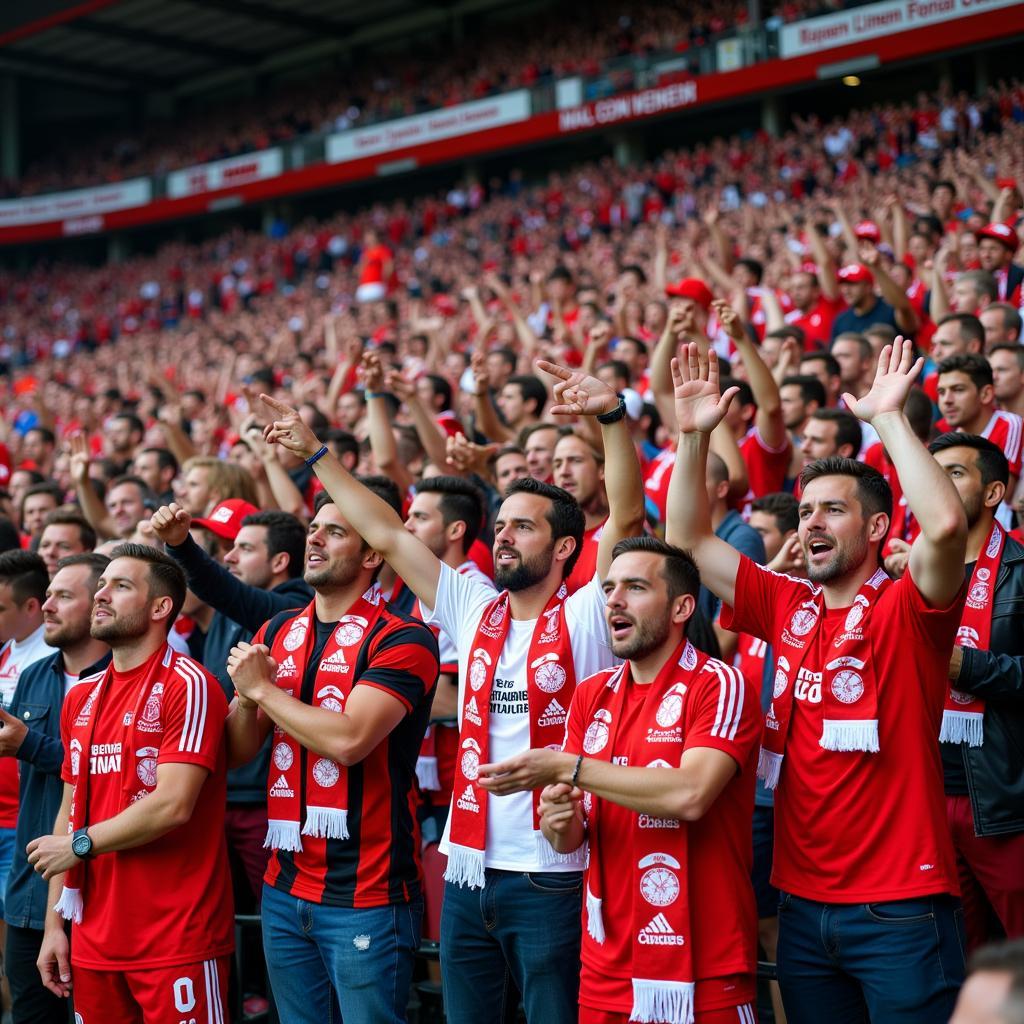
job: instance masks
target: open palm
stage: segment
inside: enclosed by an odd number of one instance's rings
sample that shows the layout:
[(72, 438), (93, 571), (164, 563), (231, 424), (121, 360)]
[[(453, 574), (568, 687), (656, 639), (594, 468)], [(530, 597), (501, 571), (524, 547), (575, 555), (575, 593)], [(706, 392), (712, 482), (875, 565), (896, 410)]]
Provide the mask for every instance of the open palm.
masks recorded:
[(717, 354), (710, 349), (706, 362), (701, 356), (697, 344), (688, 343), (681, 347), (681, 359), (673, 359), (671, 364), (675, 407), (678, 428), (681, 433), (711, 433), (723, 419), (733, 397), (738, 391), (737, 386), (730, 387), (723, 396), (720, 391)]
[(880, 354), (875, 377), (869, 392), (860, 399), (855, 399), (851, 394), (843, 394), (844, 401), (850, 411), (863, 421), (870, 422), (876, 417), (891, 412), (901, 412), (911, 389), (924, 364), (923, 357), (913, 360), (913, 342), (898, 335), (893, 344), (885, 346)]

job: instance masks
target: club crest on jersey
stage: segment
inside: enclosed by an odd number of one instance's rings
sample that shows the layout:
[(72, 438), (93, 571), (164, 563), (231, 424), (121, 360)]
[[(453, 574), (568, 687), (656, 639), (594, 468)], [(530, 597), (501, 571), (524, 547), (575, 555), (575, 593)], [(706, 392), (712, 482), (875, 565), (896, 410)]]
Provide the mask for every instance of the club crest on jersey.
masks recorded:
[(682, 946), (686, 944), (684, 938), (676, 933), (663, 913), (659, 912), (650, 922), (650, 923), (639, 931), (637, 938), (638, 944), (668, 946)]
[(344, 615), (341, 619), (334, 636), (336, 643), (341, 646), (351, 646), (361, 641), (364, 635), (368, 620), (360, 616), (352, 615)]
[(977, 649), (980, 638), (979, 632), (970, 626), (962, 625), (958, 628), (956, 645), (966, 648)]
[(286, 777), (282, 773), (269, 790), (269, 795), (273, 797), (291, 799), (295, 795), (294, 791), (290, 786)]
[(133, 724), (134, 718), (134, 713), (129, 711), (124, 714), (122, 721), (123, 727), (129, 727)]
[(558, 655), (551, 652), (533, 661), (530, 666), (534, 671), (534, 680), (537, 686), (545, 693), (557, 693), (563, 686), (567, 677), (566, 671), (562, 665), (558, 663)]
[(640, 891), (645, 901), (654, 906), (665, 907), (674, 903), (680, 894), (680, 883), (675, 873), (681, 866), (678, 860), (666, 853), (652, 853), (638, 861), (638, 868), (645, 869), (640, 881)]
[(815, 601), (809, 600), (802, 603), (793, 614), (788, 627), (783, 630), (782, 638), (783, 642), (797, 649), (802, 649), (805, 645), (803, 638), (815, 628), (818, 612)]
[(280, 771), (286, 771), (291, 768), (294, 761), (294, 754), (289, 744), (280, 742), (274, 745), (273, 754), (273, 761), (276, 768)]
[(136, 756), (139, 760), (136, 769), (138, 778), (144, 786), (151, 788), (155, 787), (157, 782), (157, 759), (159, 755), (159, 749), (152, 747), (145, 747), (136, 751)]
[(480, 806), (475, 797), (472, 785), (470, 783), (456, 802), (457, 807), (462, 810), (477, 813), (480, 811)]
[(676, 725), (682, 716), (683, 704), (683, 698), (687, 691), (687, 686), (682, 683), (676, 683), (663, 695), (655, 716), (657, 724), (664, 729), (668, 729)]
[(312, 772), (314, 780), (321, 788), (331, 788), (340, 780), (340, 770), (337, 764), (333, 760), (325, 758), (319, 758), (313, 766)]
[(609, 724), (612, 720), (612, 714), (606, 709), (600, 708), (595, 711), (593, 720), (588, 727), (584, 736), (583, 745), (584, 752), (591, 755), (598, 753), (605, 748), (610, 737)]
[(478, 777), (481, 751), (480, 744), (471, 737), (462, 742), (462, 753), (460, 763), (461, 770), (465, 778), (470, 781), (474, 781)]
[(473, 652), (473, 659), (469, 668), (469, 683), (474, 692), (478, 692), (486, 683), (488, 667), (492, 664), (492, 659), (486, 650), (480, 648)]
[(560, 726), (564, 726), (567, 716), (567, 712), (559, 703), (556, 699), (552, 699), (538, 720), (539, 727)]
[(473, 696), (466, 705), (463, 714), (464, 719), (469, 721), (476, 726), (482, 725), (482, 720), (475, 696)]
[(309, 621), (307, 617), (300, 617), (293, 622), (283, 642), (284, 649), (290, 652), (296, 651), (304, 644), (307, 634)]

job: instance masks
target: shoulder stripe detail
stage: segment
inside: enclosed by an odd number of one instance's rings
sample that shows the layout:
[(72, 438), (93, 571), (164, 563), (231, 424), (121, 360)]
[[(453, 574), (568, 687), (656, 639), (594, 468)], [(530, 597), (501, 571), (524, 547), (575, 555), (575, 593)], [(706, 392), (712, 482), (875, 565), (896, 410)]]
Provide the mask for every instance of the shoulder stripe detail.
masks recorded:
[(204, 734), (207, 710), (207, 690), (205, 679), (188, 659), (180, 659), (175, 665), (175, 672), (186, 682), (186, 713), (178, 748), (180, 752), (198, 753), (201, 747)]
[(742, 681), (737, 670), (717, 661), (712, 661), (707, 664), (719, 679), (719, 699), (715, 723), (711, 731), (712, 736), (730, 740), (734, 739), (741, 719), (744, 696)]

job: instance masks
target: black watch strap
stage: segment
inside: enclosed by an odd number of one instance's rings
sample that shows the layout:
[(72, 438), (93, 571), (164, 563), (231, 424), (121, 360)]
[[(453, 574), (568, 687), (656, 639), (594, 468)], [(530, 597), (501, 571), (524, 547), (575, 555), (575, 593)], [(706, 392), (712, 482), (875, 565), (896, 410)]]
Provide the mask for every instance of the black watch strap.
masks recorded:
[(91, 857), (93, 852), (93, 842), (88, 833), (88, 827), (83, 827), (74, 832), (72, 838), (72, 852), (81, 859), (87, 859)]
[(603, 425), (609, 425), (619, 421), (626, 416), (626, 405), (624, 397), (620, 394), (618, 397), (618, 405), (612, 410), (607, 413), (598, 415), (596, 418), (599, 423)]

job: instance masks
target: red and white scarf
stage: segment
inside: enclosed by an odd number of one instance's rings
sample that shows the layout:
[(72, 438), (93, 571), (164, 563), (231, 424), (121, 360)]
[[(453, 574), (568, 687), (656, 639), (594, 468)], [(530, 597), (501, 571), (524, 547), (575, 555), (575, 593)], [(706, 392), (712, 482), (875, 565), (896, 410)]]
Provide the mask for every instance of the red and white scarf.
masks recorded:
[[(120, 731), (120, 770), (121, 796), (119, 812), (156, 789), (159, 736), (163, 692), (171, 685), (181, 685), (182, 680), (192, 686), (201, 681), (193, 663), (166, 646), (152, 657), (152, 669), (145, 674), (134, 702), (122, 720)], [(92, 742), (98, 707), (109, 688), (113, 667), (109, 665), (102, 673), (79, 680), (80, 684), (92, 684), (92, 688), (71, 725), (68, 742), (73, 791), (68, 823), (68, 834), (87, 826)], [(61, 897), (53, 909), (65, 919), (81, 924), (84, 908), (82, 891), (87, 863), (79, 860), (66, 872)], [(198, 686), (195, 698), (205, 702), (205, 686)]]
[[(275, 726), (271, 766), (268, 778), (268, 830), (263, 847), (298, 852), (303, 849), (301, 835), (332, 839), (348, 839), (348, 769), (329, 758), (309, 753), (305, 758), (302, 746), (279, 726)], [(379, 588), (375, 583), (338, 621), (321, 654), (310, 706), (341, 714), (354, 683), (355, 662), (365, 637), (370, 634), (384, 607)], [(316, 639), (315, 602), (280, 626), (270, 651), (277, 664), (276, 685), (290, 695), (299, 696)], [(305, 781), (305, 807), (301, 797)], [(301, 768), (305, 759), (305, 779)]]
[[(990, 649), (994, 589), (1007, 533), (994, 521), (992, 529), (974, 568), (957, 638), (957, 644), (964, 648), (986, 650)], [(986, 701), (973, 695), (957, 690), (950, 685), (947, 692), (939, 737), (941, 742), (966, 743), (974, 748), (983, 745), (983, 723)]]
[[(689, 882), (688, 823), (679, 821), (664, 829), (640, 828), (641, 815), (636, 814), (630, 833), (614, 851), (602, 850), (601, 844), (590, 841), (587, 875), (586, 905), (588, 934), (598, 943), (604, 943), (603, 895), (609, 885), (629, 884), (632, 892), (632, 921), (616, 923), (629, 930), (632, 937), (632, 1021), (692, 1024), (694, 1017), (695, 972), (693, 956)], [(628, 662), (613, 671), (591, 712), (591, 720), (584, 735), (583, 754), (604, 761), (625, 756), (629, 765), (678, 768), (685, 746), (685, 732), (681, 724), (687, 691), (697, 673), (717, 671), (722, 664), (697, 651), (689, 641), (683, 641), (648, 687), (633, 686)], [(643, 705), (630, 736), (619, 738), (630, 690), (645, 690)], [(588, 793), (584, 801), (589, 836), (594, 838), (603, 801)], [(606, 862), (622, 865), (620, 850), (630, 857), (631, 875), (608, 870)]]
[(795, 685), (804, 659), (811, 650), (826, 651), (822, 674), (823, 731), (818, 744), (825, 749), (841, 752), (857, 751), (875, 753), (879, 751), (877, 693), (872, 642), (869, 638), (869, 620), (876, 602), (893, 581), (879, 568), (861, 587), (848, 611), (842, 627), (822, 645), (819, 639), (825, 612), (822, 588), (815, 587), (807, 600), (795, 591), (783, 614), (789, 621), (775, 647), (776, 661), (772, 702), (766, 714), (757, 774), (769, 789), (775, 789), (778, 784), (792, 712)]
[[(479, 764), (489, 762), (489, 713), (495, 670), (510, 627), (509, 593), (505, 590), (484, 610), (474, 638), (463, 699), (459, 762), (456, 769), (446, 881), (479, 889), (485, 884), (484, 853), (489, 793), (477, 784)], [(560, 748), (564, 738), (566, 714), (576, 683), (571, 646), (563, 608), (567, 591), (564, 583), (554, 593), (538, 619), (530, 643), (526, 666), (531, 750), (543, 747)], [(533, 793), (533, 827), (538, 859), (545, 864), (578, 863), (578, 855), (557, 855), (540, 831), (538, 813), (539, 791)]]

